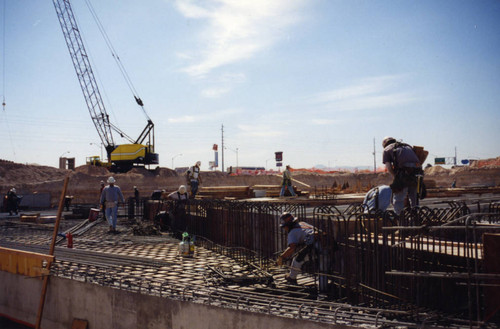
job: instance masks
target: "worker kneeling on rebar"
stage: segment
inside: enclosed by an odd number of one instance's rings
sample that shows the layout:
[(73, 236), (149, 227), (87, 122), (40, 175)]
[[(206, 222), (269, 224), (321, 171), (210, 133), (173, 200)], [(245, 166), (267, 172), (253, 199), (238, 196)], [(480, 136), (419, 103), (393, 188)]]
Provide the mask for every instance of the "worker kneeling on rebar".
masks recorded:
[(287, 249), (278, 257), (277, 261), (278, 265), (282, 265), (283, 261), (293, 257), (289, 274), (285, 276), (286, 281), (293, 284), (297, 284), (297, 276), (300, 271), (302, 266), (314, 249), (315, 248), (319, 248), (315, 242), (315, 227), (305, 222), (299, 222), (290, 212), (284, 212), (280, 218), (280, 227), (284, 229), (287, 234)]

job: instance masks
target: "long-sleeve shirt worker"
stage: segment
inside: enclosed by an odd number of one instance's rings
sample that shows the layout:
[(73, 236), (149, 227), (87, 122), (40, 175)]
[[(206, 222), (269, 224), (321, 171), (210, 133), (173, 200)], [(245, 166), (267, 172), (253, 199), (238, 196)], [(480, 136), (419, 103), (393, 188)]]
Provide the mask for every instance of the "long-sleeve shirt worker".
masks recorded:
[(113, 186), (109, 185), (104, 188), (102, 192), (100, 202), (101, 204), (105, 202), (106, 201), (114, 202), (116, 205), (118, 201), (124, 202), (125, 201), (121, 190), (118, 186)]

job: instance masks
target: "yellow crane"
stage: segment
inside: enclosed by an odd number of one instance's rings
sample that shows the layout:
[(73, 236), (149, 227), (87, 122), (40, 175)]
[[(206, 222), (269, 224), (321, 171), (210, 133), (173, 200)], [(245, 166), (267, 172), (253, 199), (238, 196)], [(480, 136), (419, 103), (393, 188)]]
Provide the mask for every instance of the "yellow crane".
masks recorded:
[[(81, 89), (83, 93), (88, 110), (102, 142), (106, 150), (108, 161), (104, 162), (97, 156), (86, 158), (89, 164), (109, 166), (113, 172), (125, 172), (136, 166), (159, 164), (159, 155), (154, 152), (154, 125), (151, 119), (147, 115), (142, 100), (138, 97), (134, 95), (135, 101), (142, 109), (147, 118), (147, 123), (141, 134), (137, 139), (133, 139), (111, 123), (103, 102), (78, 26), (69, 0), (53, 0), (56, 11)], [(129, 143), (116, 145), (113, 138), (112, 130), (129, 141)]]

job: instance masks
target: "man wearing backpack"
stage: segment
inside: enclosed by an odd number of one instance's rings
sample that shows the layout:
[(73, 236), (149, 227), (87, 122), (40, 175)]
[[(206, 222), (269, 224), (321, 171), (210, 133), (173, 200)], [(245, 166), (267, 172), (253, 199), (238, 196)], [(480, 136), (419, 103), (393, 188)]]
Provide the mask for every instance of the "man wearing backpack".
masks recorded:
[(417, 198), (418, 176), (422, 174), (421, 164), (419, 159), (412, 146), (397, 141), (392, 137), (385, 137), (382, 142), (384, 148), (383, 155), (383, 161), (388, 171), (394, 178), (390, 186), (393, 193), (393, 205), (395, 213), (399, 215), (405, 207), (404, 201), (407, 195), (412, 208), (417, 206)]
[(306, 260), (310, 259), (313, 253), (317, 255), (319, 262), (319, 288), (321, 292), (326, 292), (328, 284), (328, 278), (325, 274), (328, 270), (328, 253), (320, 247), (319, 241), (316, 241), (316, 235), (319, 232), (317, 228), (305, 222), (301, 222), (288, 212), (284, 212), (280, 217), (280, 227), (287, 233), (287, 248), (280, 255), (277, 260), (277, 264), (281, 266), (284, 260), (291, 259), (290, 272), (285, 276), (285, 280), (290, 284), (297, 285), (297, 276)]

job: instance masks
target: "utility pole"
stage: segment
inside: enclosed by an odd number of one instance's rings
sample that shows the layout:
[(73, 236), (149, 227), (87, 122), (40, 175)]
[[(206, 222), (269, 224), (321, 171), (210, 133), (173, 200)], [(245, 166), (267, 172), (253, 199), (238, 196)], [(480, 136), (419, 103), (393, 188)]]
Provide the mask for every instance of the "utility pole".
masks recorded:
[(221, 129), (222, 137), (221, 141), (222, 149), (221, 147), (222, 152), (221, 159), (221, 170), (223, 174), (225, 172), (224, 165), (224, 130), (223, 123)]
[(374, 164), (374, 172), (375, 174), (377, 169), (376, 166), (376, 156), (375, 141), (375, 137), (373, 140), (373, 148)]

